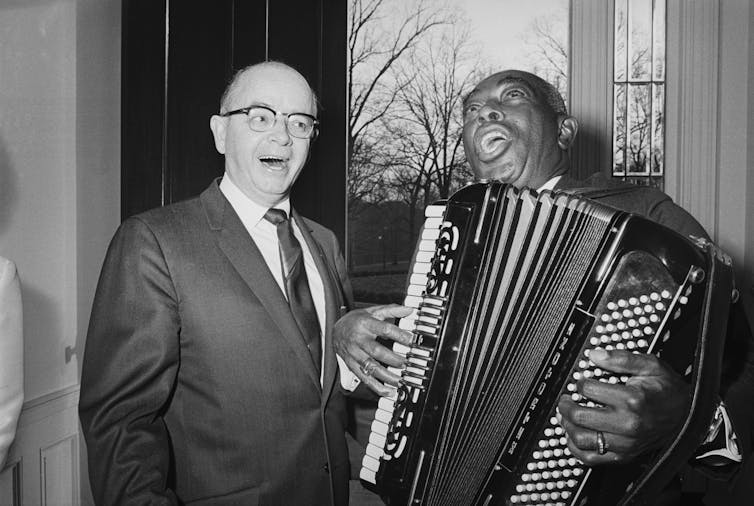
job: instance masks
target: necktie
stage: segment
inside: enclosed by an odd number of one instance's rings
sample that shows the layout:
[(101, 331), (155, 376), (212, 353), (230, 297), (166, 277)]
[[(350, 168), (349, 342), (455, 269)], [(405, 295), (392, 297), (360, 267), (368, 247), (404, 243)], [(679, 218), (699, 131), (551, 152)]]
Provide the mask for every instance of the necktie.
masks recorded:
[(273, 208), (268, 210), (264, 218), (276, 226), (284, 278), (284, 282), (289, 305), (296, 321), (304, 337), (314, 363), (319, 371), (321, 362), (320, 328), (306, 274), (302, 249), (300, 244), (294, 235), (291, 223), (287, 216), (285, 211)]

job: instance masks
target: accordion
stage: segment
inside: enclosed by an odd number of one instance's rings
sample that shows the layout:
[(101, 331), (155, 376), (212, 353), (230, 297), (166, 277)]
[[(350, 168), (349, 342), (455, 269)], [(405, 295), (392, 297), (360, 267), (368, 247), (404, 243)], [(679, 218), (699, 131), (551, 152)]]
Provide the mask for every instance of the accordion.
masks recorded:
[[(538, 193), (494, 182), (471, 184), (438, 205), (430, 206), (413, 266), (405, 304), (417, 309), (399, 325), (414, 332), (412, 346), (394, 345), (394, 350), (408, 358), (395, 397), (380, 399), (359, 476), (390, 505), (527, 505), (638, 504), (650, 500), (691, 456), (702, 439), (715, 408), (723, 340), (732, 286), (730, 259), (706, 240), (691, 240), (653, 222), (571, 194), (547, 191)], [(598, 369), (589, 360), (590, 350), (598, 347), (656, 354), (688, 380), (692, 391), (691, 407), (678, 434), (663, 448), (644, 455), (631, 464), (588, 467), (570, 454), (555, 411), (560, 395), (572, 395), (577, 402), (595, 405), (575, 392), (578, 379), (586, 376), (618, 384), (628, 378)]]

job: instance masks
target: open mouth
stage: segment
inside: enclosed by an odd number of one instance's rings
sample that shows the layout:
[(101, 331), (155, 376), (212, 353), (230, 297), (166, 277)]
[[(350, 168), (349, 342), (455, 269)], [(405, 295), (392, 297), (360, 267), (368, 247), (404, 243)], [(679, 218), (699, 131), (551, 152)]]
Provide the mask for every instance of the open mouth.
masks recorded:
[(510, 142), (511, 138), (509, 131), (500, 125), (496, 125), (479, 131), (476, 136), (475, 141), (475, 147), (480, 160), (484, 161), (488, 161), (495, 158), (505, 151)]
[(287, 166), (287, 159), (280, 157), (272, 155), (265, 155), (258, 158), (264, 165), (271, 169), (276, 170), (284, 170)]
[(482, 152), (489, 153), (494, 151), (503, 143), (507, 142), (508, 138), (503, 132), (498, 130), (494, 130), (486, 133), (481, 138), (479, 143), (481, 148)]

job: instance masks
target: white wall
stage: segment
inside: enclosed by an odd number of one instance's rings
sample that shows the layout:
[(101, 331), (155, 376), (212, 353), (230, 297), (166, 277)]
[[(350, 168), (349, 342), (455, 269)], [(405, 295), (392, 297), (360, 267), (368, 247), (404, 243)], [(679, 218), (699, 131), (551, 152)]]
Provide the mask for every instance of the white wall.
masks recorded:
[(718, 157), (718, 210), (716, 218), (719, 244), (734, 257), (738, 287), (746, 300), (750, 322), (754, 316), (752, 305), (754, 293), (754, 213), (754, 174), (750, 174), (754, 166), (754, 87), (754, 41), (754, 8), (747, 0), (720, 0), (720, 57), (718, 79), (719, 86)]
[(26, 397), (28, 401), (78, 383), (79, 339), (85, 332), (93, 293), (106, 246), (119, 221), (120, 175), (120, 2), (113, 0), (17, 0), (0, 2), (0, 192), (0, 254), (16, 261), (21, 276), (25, 315)]
[[(24, 308), (25, 402), (16, 446), (42, 445), (35, 449), (15, 448), (15, 463), (22, 462), (25, 470), (41, 467), (29, 460), (43, 451), (47, 432), (39, 435), (38, 415), (66, 417), (49, 428), (78, 428), (75, 410), (83, 344), (96, 282), (107, 245), (119, 221), (120, 197), (120, 0), (0, 0), (0, 254), (16, 261), (21, 279)], [(29, 485), (45, 492), (68, 492), (51, 473), (47, 478), (47, 488), (37, 480), (31, 485), (24, 471), (24, 494)], [(71, 437), (70, 458), (77, 458), (78, 434), (65, 434), (59, 437)], [(57, 446), (48, 458), (65, 458)], [(77, 479), (78, 473), (69, 471), (64, 480)], [(25, 497), (24, 504), (36, 504), (34, 497)]]
[(746, 169), (749, 189), (745, 207), (745, 212), (748, 219), (746, 227), (746, 244), (745, 262), (747, 273), (744, 286), (749, 312), (749, 320), (754, 326), (754, 7), (749, 3), (749, 10), (748, 51), (743, 51), (748, 57), (748, 80), (739, 84), (748, 89), (747, 95), (749, 99), (746, 115), (748, 119), (747, 130), (747, 154)]

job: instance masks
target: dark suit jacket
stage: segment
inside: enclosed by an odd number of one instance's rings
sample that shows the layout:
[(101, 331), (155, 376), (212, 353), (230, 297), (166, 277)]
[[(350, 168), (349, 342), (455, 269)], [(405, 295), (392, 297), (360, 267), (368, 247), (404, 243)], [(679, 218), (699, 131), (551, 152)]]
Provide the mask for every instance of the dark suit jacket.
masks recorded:
[(249, 234), (215, 182), (197, 198), (129, 218), (120, 226), (109, 248), (98, 285), (89, 328), (81, 383), (80, 416), (89, 451), (89, 468), (94, 496), (98, 504), (141, 504), (346, 505), (348, 492), (348, 459), (344, 436), (344, 399), (337, 380), (337, 365), (331, 341), (331, 330), (351, 292), (335, 236), (330, 231), (291, 212), (305, 238), (325, 286), (326, 314), (323, 385), (283, 295)]

